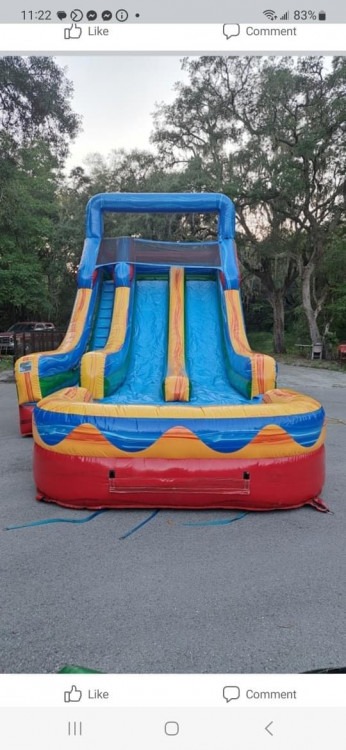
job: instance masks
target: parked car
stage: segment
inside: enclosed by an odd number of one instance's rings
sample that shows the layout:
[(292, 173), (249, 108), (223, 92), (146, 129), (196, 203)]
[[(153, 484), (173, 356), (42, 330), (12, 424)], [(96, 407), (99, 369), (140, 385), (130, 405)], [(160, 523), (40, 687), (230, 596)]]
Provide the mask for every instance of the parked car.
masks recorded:
[(338, 347), (338, 359), (343, 362), (346, 362), (346, 341), (341, 343), (340, 343)]
[(32, 350), (32, 345), (33, 334), (37, 332), (42, 332), (55, 331), (55, 324), (48, 322), (43, 322), (30, 321), (26, 322), (19, 322), (12, 325), (6, 332), (0, 333), (0, 354), (14, 355), (16, 349), (20, 350), (22, 354), (25, 354)]

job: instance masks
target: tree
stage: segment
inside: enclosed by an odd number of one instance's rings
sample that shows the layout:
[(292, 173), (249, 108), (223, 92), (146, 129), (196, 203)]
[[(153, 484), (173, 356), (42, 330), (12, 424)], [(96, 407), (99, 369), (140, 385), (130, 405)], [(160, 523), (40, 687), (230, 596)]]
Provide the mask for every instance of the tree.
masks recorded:
[(203, 57), (199, 59), (185, 59), (182, 66), (189, 74), (189, 82), (176, 85), (176, 98), (172, 104), (159, 106), (156, 115), (153, 139), (166, 166), (191, 174), (191, 164), (199, 169), (195, 189), (224, 191), (235, 200), (241, 239), (241, 261), (260, 279), (273, 308), (275, 350), (284, 350), (284, 297), (300, 274), (302, 302), (309, 325), (311, 340), (321, 339), (317, 319), (323, 305), (324, 291), (314, 305), (312, 297), (313, 279), (327, 249), (329, 239), (341, 222), (345, 206), (346, 114), (346, 61), (338, 57), (328, 66), (323, 58), (241, 58)]
[(45, 57), (8, 57), (0, 58), (0, 132), (6, 132), (18, 147), (42, 139), (48, 144), (52, 153), (61, 160), (67, 155), (69, 142), (77, 133), (81, 122), (71, 107), (71, 101), (73, 90), (72, 84), (68, 81), (62, 68), (57, 65), (53, 58)]
[[(18, 317), (37, 316), (50, 318), (56, 314), (56, 277), (52, 271), (57, 271), (58, 255), (52, 263), (52, 252), (55, 229), (58, 219), (57, 195), (61, 177), (61, 172), (70, 139), (76, 135), (80, 121), (71, 108), (72, 87), (61, 68), (51, 58), (37, 57), (32, 58), (6, 57), (0, 60), (0, 180), (1, 184), (0, 203), (0, 310), (3, 327)], [(64, 256), (59, 256), (60, 269), (64, 272)]]
[(0, 163), (0, 178), (2, 186), (0, 206), (0, 310), (5, 321), (10, 322), (18, 315), (39, 315), (50, 317), (52, 313), (49, 296), (48, 277), (45, 270), (47, 249), (52, 235), (53, 226), (56, 216), (55, 194), (56, 190), (55, 163), (45, 143), (37, 142), (34, 146), (17, 148), (12, 156)]
[[(176, 172), (170, 172), (163, 168), (159, 157), (151, 152), (134, 149), (128, 152), (121, 149), (113, 151), (106, 159), (97, 153), (89, 157), (86, 170), (79, 168), (72, 173), (62, 192), (62, 196), (68, 212), (75, 217), (77, 211), (80, 221), (80, 226), (84, 232), (84, 218), (85, 206), (90, 197), (96, 193), (107, 192), (180, 192), (186, 189), (186, 176)], [(197, 237), (202, 238), (214, 230), (200, 222), (200, 217), (184, 216), (173, 214), (121, 214), (105, 214), (105, 234), (109, 236), (131, 235), (148, 239), (175, 240), (189, 240)]]
[(346, 224), (343, 224), (332, 237), (329, 244), (328, 250), (324, 257), (321, 267), (319, 275), (316, 281), (318, 287), (328, 289), (324, 307), (321, 313), (323, 327), (324, 339), (332, 344), (342, 341), (346, 341)]

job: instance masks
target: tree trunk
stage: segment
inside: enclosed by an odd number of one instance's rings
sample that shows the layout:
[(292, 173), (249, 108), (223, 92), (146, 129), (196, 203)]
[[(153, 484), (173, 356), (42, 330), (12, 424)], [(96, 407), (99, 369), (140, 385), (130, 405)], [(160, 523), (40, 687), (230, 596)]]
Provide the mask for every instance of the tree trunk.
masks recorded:
[(321, 336), (316, 318), (317, 316), (317, 311), (314, 312), (311, 301), (311, 279), (315, 268), (314, 264), (309, 263), (308, 265), (304, 267), (302, 274), (302, 304), (308, 323), (311, 341), (312, 345), (321, 342)]
[(274, 325), (273, 326), (273, 333), (274, 353), (286, 353), (285, 340), (285, 334), (284, 327), (285, 317), (283, 291), (280, 289), (276, 289), (273, 293), (269, 295), (269, 300), (273, 310)]

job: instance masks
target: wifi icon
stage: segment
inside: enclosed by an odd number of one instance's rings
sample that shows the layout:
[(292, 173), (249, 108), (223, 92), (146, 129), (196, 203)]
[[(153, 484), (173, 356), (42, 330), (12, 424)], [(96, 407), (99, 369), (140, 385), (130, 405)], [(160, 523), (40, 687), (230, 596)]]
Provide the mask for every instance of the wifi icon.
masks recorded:
[(266, 9), (268, 10), (263, 11), (263, 13), (266, 17), (268, 20), (273, 21), (277, 19), (277, 16), (274, 10)]

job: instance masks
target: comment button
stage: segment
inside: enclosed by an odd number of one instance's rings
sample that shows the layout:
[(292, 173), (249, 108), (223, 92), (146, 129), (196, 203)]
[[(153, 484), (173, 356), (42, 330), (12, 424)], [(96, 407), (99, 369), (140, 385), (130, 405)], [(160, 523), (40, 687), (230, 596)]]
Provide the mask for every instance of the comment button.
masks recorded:
[(238, 700), (240, 697), (240, 688), (237, 686), (225, 686), (223, 689), (223, 696), (224, 700), (228, 703), (233, 700)]
[(232, 37), (237, 37), (240, 33), (240, 25), (236, 23), (227, 23), (223, 25), (223, 33), (227, 40), (228, 40)]

